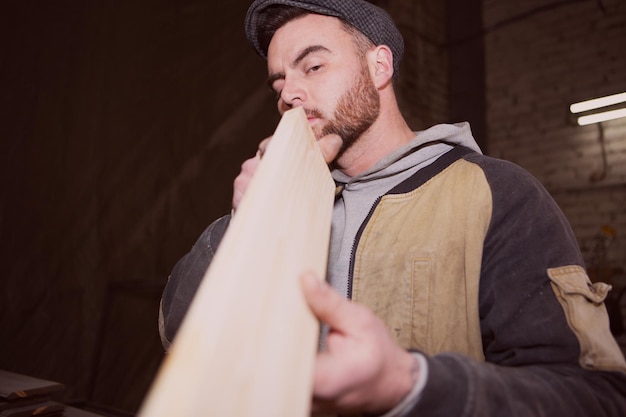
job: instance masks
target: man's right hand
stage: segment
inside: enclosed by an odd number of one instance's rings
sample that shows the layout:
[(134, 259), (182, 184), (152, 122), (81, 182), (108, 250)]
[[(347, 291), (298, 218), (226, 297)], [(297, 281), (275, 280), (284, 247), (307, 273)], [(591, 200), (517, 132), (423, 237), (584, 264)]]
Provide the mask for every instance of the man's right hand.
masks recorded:
[[(271, 138), (272, 137), (268, 137), (261, 142), (257, 152), (254, 157), (248, 159), (242, 164), (240, 174), (234, 179), (232, 206), (234, 213), (240, 203), (255, 172)], [(342, 145), (342, 140), (337, 134), (332, 134), (323, 137), (317, 140), (325, 160), (329, 164), (337, 157)]]

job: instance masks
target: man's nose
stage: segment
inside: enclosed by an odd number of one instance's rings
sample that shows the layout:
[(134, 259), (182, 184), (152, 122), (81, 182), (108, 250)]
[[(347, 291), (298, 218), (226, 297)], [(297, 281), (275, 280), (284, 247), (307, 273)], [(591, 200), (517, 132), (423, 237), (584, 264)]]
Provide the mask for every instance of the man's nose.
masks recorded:
[(281, 100), (284, 104), (290, 108), (301, 106), (306, 100), (306, 92), (301, 82), (292, 79), (288, 80), (286, 79), (281, 92), (280, 96)]

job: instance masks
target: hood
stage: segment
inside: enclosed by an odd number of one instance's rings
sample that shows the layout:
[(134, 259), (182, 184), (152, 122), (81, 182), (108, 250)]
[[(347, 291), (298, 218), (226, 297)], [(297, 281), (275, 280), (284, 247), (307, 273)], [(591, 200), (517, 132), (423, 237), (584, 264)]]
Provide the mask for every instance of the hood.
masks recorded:
[(463, 122), (455, 124), (439, 124), (425, 130), (415, 132), (415, 136), (412, 141), (390, 153), (369, 169), (355, 176), (351, 177), (336, 169), (331, 172), (336, 183), (348, 185), (353, 189), (360, 184), (364, 185), (372, 181), (394, 176), (409, 169), (428, 165), (455, 146), (461, 145), (481, 153), (482, 152), (472, 135), (469, 123)]

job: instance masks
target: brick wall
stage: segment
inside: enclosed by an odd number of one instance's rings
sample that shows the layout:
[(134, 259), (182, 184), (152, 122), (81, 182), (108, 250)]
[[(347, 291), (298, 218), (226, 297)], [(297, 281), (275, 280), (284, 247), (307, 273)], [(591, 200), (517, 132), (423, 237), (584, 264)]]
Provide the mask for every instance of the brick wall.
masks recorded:
[[(572, 225), (590, 267), (602, 257), (592, 251), (602, 241), (605, 247), (603, 267), (626, 269), (626, 119), (602, 123), (603, 132), (595, 125), (578, 127), (568, 111), (570, 103), (604, 95), (626, 91), (626, 2), (618, 0), (568, 2), (540, 0), (518, 2), (508, 1), (483, 0), (486, 57), (487, 117), (490, 154), (516, 162), (534, 174), (547, 188), (561, 206)], [(600, 139), (602, 133), (605, 139), (606, 163), (604, 168)], [(610, 230), (616, 233), (612, 239)]]
[(405, 117), (412, 128), (416, 130), (427, 128), (434, 124), (448, 120), (448, 84), (447, 79), (448, 53), (446, 45), (446, 3), (439, 0), (381, 0), (372, 2), (388, 10), (396, 22), (405, 39), (405, 50), (396, 87), (399, 103)]

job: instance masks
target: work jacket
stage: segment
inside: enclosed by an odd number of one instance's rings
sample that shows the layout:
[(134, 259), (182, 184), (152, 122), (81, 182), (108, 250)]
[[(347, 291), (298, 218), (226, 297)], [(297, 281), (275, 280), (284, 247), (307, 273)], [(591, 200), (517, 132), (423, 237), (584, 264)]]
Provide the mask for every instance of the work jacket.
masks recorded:
[[(354, 301), (368, 306), (385, 322), (396, 341), (405, 349), (424, 353), (428, 363), (428, 381), (411, 415), (448, 416), (542, 415), (551, 416), (626, 416), (626, 362), (610, 331), (604, 301), (609, 285), (589, 282), (574, 234), (558, 206), (537, 180), (521, 168), (509, 162), (485, 156), (458, 145), (431, 164), (422, 169), (377, 199), (357, 234), (350, 264), (349, 295)], [(188, 254), (176, 264), (162, 298), (161, 327), (165, 346), (171, 341), (225, 231), (230, 217), (226, 215), (208, 227)]]

